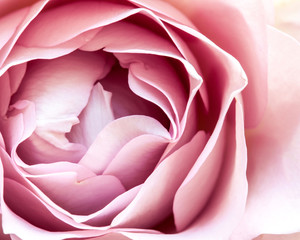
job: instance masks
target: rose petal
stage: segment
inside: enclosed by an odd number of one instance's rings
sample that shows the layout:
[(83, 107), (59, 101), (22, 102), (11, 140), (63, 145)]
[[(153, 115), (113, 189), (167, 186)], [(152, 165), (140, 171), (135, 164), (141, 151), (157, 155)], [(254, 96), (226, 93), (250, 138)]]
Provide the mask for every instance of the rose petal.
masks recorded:
[(236, 57), (243, 67), (249, 79), (249, 85), (243, 93), (243, 97), (245, 102), (246, 126), (251, 127), (255, 126), (261, 118), (266, 105), (267, 79), (267, 48), (265, 22), (265, 12), (263, 6), (262, 1), (258, 0), (248, 1), (242, 1), (236, 0), (232, 1), (210, 0), (197, 0), (187, 3), (186, 1), (178, 0), (179, 1), (168, 1), (186, 14), (203, 34), (227, 52)]
[(300, 236), (300, 233), (294, 233), (292, 234), (267, 234), (261, 235), (258, 237), (252, 240), (298, 240)]
[(300, 231), (299, 225), (300, 219), (300, 181), (299, 177), (300, 165), (299, 157), (300, 115), (300, 103), (299, 98), (300, 84), (299, 80), (300, 48), (300, 44), (296, 41), (288, 36), (281, 33), (273, 28), (268, 28), (269, 50), (269, 97), (267, 109), (263, 120), (257, 128), (247, 132), (247, 140), (249, 160), (247, 175), (249, 183), (249, 191), (246, 209), (244, 217), (231, 239), (253, 238), (261, 234), (285, 234)]
[(4, 45), (8, 42), (15, 32), (17, 28), (27, 14), (27, 9), (21, 9), (5, 16), (0, 19), (0, 30), (1, 34), (0, 43), (0, 49), (2, 49)]
[(299, 17), (300, 7), (300, 2), (296, 0), (282, 1), (278, 0), (280, 1), (275, 1), (275, 27), (289, 34), (294, 37), (299, 41), (300, 41), (300, 21)]
[(94, 29), (118, 21), (127, 16), (134, 9), (130, 5), (105, 1), (97, 2), (90, 1), (86, 2), (73, 2), (47, 10), (38, 15), (25, 30), (18, 40), (18, 44), (28, 47), (49, 47), (57, 45), (69, 40), (78, 35), (88, 30)]
[(11, 96), (15, 93), (19, 86), (25, 73), (26, 69), (26, 64), (21, 64), (15, 66), (11, 68), (0, 77), (1, 84), (0, 93), (0, 101), (1, 105), (0, 106), (0, 115), (3, 116), (5, 115), (8, 109), (11, 100)]
[(165, 159), (146, 180), (142, 188), (136, 197), (127, 208), (118, 215), (112, 222), (112, 226), (117, 227), (133, 227), (146, 228), (153, 227), (168, 216), (172, 211), (172, 202), (176, 191), (182, 182), (192, 165), (199, 155), (206, 140), (203, 132), (198, 132), (191, 141)]
[(124, 192), (125, 190), (119, 180), (115, 176), (104, 175), (92, 177), (78, 182), (77, 178), (77, 174), (71, 173), (59, 173), (55, 174), (29, 177), (30, 180), (53, 201), (65, 210), (73, 214), (84, 215), (90, 214), (104, 207), (116, 197)]
[(29, 137), (33, 132), (35, 128), (35, 121), (34, 104), (31, 102), (23, 100), (24, 101), (19, 101), (12, 106), (9, 113), (9, 117), (4, 121), (1, 122), (1, 132), (7, 148), (6, 149), (7, 152), (11, 153), (15, 151), (19, 143), (23, 141)]
[[(134, 240), (142, 239), (145, 240), (156, 240), (173, 239), (177, 240), (186, 239), (228, 239), (231, 233), (238, 223), (243, 213), (246, 201), (247, 190), (246, 173), (246, 147), (244, 133), (242, 105), (238, 100), (235, 106), (236, 115), (234, 120), (226, 120), (228, 125), (224, 129), (231, 142), (228, 146), (230, 148), (226, 155), (226, 159), (224, 159), (224, 167), (221, 172), (212, 197), (204, 212), (198, 217), (196, 221), (185, 230), (181, 232), (172, 234), (152, 234), (127, 232), (123, 232), (124, 235)], [(183, 211), (187, 205), (183, 205), (181, 207)], [(152, 200), (153, 195), (152, 193), (151, 198)]]
[[(12, 209), (16, 214), (24, 219), (29, 220), (33, 224), (43, 229), (51, 231), (55, 229), (58, 230), (70, 230), (74, 229), (63, 222), (59, 220), (52, 216), (52, 214), (43, 207), (38, 199), (23, 186), (13, 180), (9, 179), (4, 179), (4, 200), (10, 209)], [(21, 200), (27, 207), (22, 207), (25, 205), (19, 204)]]
[[(152, 118), (145, 116), (141, 116), (138, 115), (134, 116), (129, 116), (117, 119), (106, 126), (98, 135), (94, 142), (90, 147), (85, 155), (79, 163), (87, 167), (93, 171), (98, 174), (104, 171), (110, 162), (122, 148), (127, 142), (136, 137), (145, 134), (150, 134), (154, 135), (159, 136), (166, 139), (170, 139), (168, 131), (156, 120)], [(99, 149), (101, 150), (101, 154), (99, 154)]]
[(169, 129), (170, 122), (165, 114), (159, 107), (154, 104), (150, 102), (145, 100), (137, 95), (129, 88), (128, 81), (128, 70), (123, 68), (117, 63), (114, 66), (109, 74), (100, 82), (104, 89), (112, 93), (111, 103), (115, 119), (131, 115), (143, 115), (151, 117), (157, 120), (167, 129)]
[[(25, 15), (22, 19), (22, 20), (17, 26), (15, 25), (16, 28), (13, 34), (14, 35), (8, 34), (11, 35), (10, 40), (6, 42), (5, 46), (1, 47), (0, 50), (0, 67), (2, 67), (3, 62), (4, 62), (9, 54), (15, 43), (20, 35), (28, 25), (38, 14), (44, 7), (47, 3), (50, 0), (41, 0), (28, 7), (19, 10), (19, 14), (25, 14)], [(17, 23), (16, 21), (15, 24)]]
[(74, 123), (78, 121), (77, 117), (87, 103), (93, 85), (96, 80), (106, 75), (110, 69), (111, 63), (106, 54), (96, 53), (89, 53), (77, 51), (63, 57), (52, 60), (41, 60), (31, 63), (28, 69), (17, 94), (13, 100), (22, 99), (30, 100), (35, 103), (36, 111), (37, 126), (36, 133), (46, 140), (55, 145), (64, 144), (66, 141), (64, 134), (69, 131)]
[[(185, 90), (185, 88), (172, 66), (164, 59), (160, 57), (154, 56), (131, 54), (115, 54), (123, 67), (129, 68), (129, 74), (128, 79), (130, 88), (138, 95), (160, 106), (169, 118), (171, 122), (173, 139), (177, 136), (180, 120), (183, 116), (185, 108), (187, 103), (188, 95)], [(174, 84), (169, 84), (171, 80)]]
[(117, 154), (114, 158), (109, 164), (103, 173), (103, 174), (116, 176), (122, 183), (127, 190), (139, 184), (142, 184), (146, 179), (152, 172), (159, 161), (165, 148), (166, 148), (168, 141), (165, 139), (157, 136), (149, 135), (142, 135), (133, 139), (126, 144)]
[(114, 117), (111, 105), (111, 100), (112, 94), (104, 90), (101, 84), (97, 83), (93, 88), (91, 93), (87, 104), (83, 111), (80, 113), (79, 117), (80, 124), (74, 125), (70, 133), (67, 135), (69, 140), (72, 142), (77, 142), (89, 147), (93, 142), (96, 138), (99, 132), (110, 122), (114, 120)]
[(88, 216), (76, 216), (76, 220), (92, 226), (101, 226), (110, 225), (110, 224), (114, 217), (130, 204), (139, 191), (141, 187), (141, 185), (139, 185), (121, 194), (114, 199), (102, 209)]

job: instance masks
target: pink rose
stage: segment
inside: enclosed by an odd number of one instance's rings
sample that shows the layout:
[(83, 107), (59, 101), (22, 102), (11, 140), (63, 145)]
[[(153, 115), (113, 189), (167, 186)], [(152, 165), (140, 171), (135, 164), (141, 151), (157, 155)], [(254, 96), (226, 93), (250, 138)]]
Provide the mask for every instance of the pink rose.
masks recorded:
[(3, 0), (0, 5), (0, 152), (2, 239), (29, 240), (92, 239), (96, 240), (129, 239), (135, 240), (230, 239), (279, 239), (275, 234), (291, 234), (290, 239), (299, 237), (300, 227), (300, 156), (299, 152), (300, 128), (300, 67), (300, 42), (272, 27), (276, 14), (270, 1), (174, 0), (156, 1), (134, 0), (60, 1), (56, 0), (26, 1)]

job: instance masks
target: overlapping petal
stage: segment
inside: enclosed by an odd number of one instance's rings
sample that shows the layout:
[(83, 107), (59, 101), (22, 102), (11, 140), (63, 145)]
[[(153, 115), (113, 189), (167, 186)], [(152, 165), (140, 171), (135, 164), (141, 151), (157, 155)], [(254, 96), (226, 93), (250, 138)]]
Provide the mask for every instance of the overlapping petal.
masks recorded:
[(300, 161), (299, 157), (300, 115), (300, 103), (298, 95), (300, 87), (299, 77), (300, 51), (300, 44), (295, 40), (272, 28), (268, 28), (269, 50), (269, 97), (267, 110), (261, 123), (256, 129), (247, 132), (247, 141), (249, 161), (247, 173), (249, 184), (249, 192), (245, 214), (232, 239), (253, 238), (261, 234), (276, 234), (291, 233), (300, 231), (299, 225), (300, 207), (300, 198), (299, 173)]

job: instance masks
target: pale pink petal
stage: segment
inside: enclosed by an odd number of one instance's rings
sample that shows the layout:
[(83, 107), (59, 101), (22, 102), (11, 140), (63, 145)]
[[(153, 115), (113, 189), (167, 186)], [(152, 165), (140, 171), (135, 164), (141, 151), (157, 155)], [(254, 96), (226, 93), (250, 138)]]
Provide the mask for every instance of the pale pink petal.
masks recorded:
[(152, 172), (161, 158), (162, 154), (165, 149), (167, 145), (168, 141), (164, 138), (152, 135), (142, 135), (138, 136), (127, 143), (117, 154), (114, 158), (109, 164), (103, 173), (103, 174), (116, 176), (122, 183), (127, 190), (135, 186), (143, 183)]
[[(137, 115), (129, 116), (117, 119), (106, 126), (98, 135), (94, 142), (90, 147), (85, 155), (81, 160), (79, 164), (86, 166), (92, 170), (96, 173), (102, 173), (111, 161), (127, 142), (136, 137), (145, 134), (150, 134), (154, 135), (159, 136), (166, 139), (170, 139), (170, 136), (167, 130), (156, 120), (152, 118), (145, 116)], [(101, 151), (101, 154), (98, 152)]]
[[(132, 54), (118, 54), (116, 56), (120, 62), (121, 66), (125, 67), (129, 69), (129, 77), (128, 75), (129, 86), (136, 94), (158, 105), (166, 114), (170, 118), (173, 133), (172, 134), (174, 138), (177, 137), (180, 119), (182, 118), (185, 110), (188, 99), (188, 93), (186, 92), (184, 84), (176, 73), (173, 67), (166, 59), (156, 56)], [(173, 84), (169, 84), (171, 80)]]
[(300, 2), (296, 0), (278, 0), (276, 1), (275, 2), (275, 24), (274, 22), (275, 27), (292, 36), (298, 40), (300, 43), (300, 19), (299, 15), (300, 11)]
[[(141, 239), (146, 240), (171, 240), (194, 239), (228, 239), (231, 233), (238, 223), (242, 216), (246, 201), (247, 192), (246, 169), (246, 148), (244, 132), (244, 123), (242, 107), (239, 101), (236, 101), (235, 109), (233, 104), (232, 113), (236, 113), (235, 117), (226, 120), (226, 125), (223, 130), (228, 135), (228, 150), (224, 156), (223, 167), (213, 193), (208, 204), (205, 209), (191, 225), (181, 232), (170, 234), (152, 234), (127, 232), (123, 232), (124, 235), (135, 240)], [(182, 210), (186, 209), (188, 203), (181, 206)]]
[(110, 73), (103, 79), (101, 79), (100, 83), (106, 91), (108, 91), (112, 93), (111, 103), (113, 112), (115, 118), (119, 118), (131, 115), (143, 115), (147, 116), (152, 117), (157, 120), (167, 129), (169, 129), (170, 122), (165, 114), (159, 107), (152, 103), (135, 94), (129, 87), (128, 82), (128, 70), (123, 68), (117, 63), (112, 69)]
[(203, 130), (204, 129), (205, 121), (202, 121), (206, 118), (206, 114), (205, 110), (200, 94), (196, 94), (195, 98), (193, 100), (189, 106), (187, 108), (186, 124), (183, 128), (184, 130), (178, 141), (170, 142), (167, 147), (160, 161), (162, 161), (168, 156), (190, 141), (195, 135), (199, 130)]
[(71, 127), (78, 121), (77, 117), (87, 103), (92, 88), (97, 79), (104, 77), (110, 69), (112, 62), (105, 53), (89, 53), (77, 51), (68, 55), (52, 60), (38, 60), (30, 63), (18, 92), (14, 97), (14, 101), (21, 99), (29, 100), (35, 103), (36, 118), (37, 124), (37, 128), (35, 132), (46, 140), (55, 145), (67, 143), (64, 134), (70, 131)]
[(0, 3), (0, 15), (1, 17), (6, 15), (14, 11), (18, 11), (17, 10), (33, 4), (36, 0), (24, 0), (21, 2), (18, 0), (2, 0)]
[(0, 77), (1, 86), (0, 91), (0, 104), (1, 102), (0, 109), (0, 115), (3, 116), (5, 115), (8, 109), (11, 100), (11, 96), (15, 93), (21, 82), (26, 70), (26, 63), (18, 65), (12, 67)]
[(105, 91), (100, 83), (97, 83), (93, 88), (89, 98), (89, 100), (86, 106), (79, 116), (78, 116), (80, 123), (76, 125), (74, 125), (69, 134), (67, 134), (68, 139), (72, 142), (78, 142), (88, 147), (92, 144), (95, 139), (100, 131), (109, 123), (114, 120), (113, 109), (112, 111), (111, 101), (112, 93)]
[(116, 227), (133, 227), (146, 228), (153, 227), (170, 215), (172, 211), (172, 204), (175, 193), (193, 164), (199, 155), (204, 145), (206, 139), (203, 132), (198, 132), (191, 141), (172, 154), (161, 163), (147, 179), (139, 193), (129, 206), (116, 217), (112, 222), (112, 226)]
[[(59, 220), (76, 228), (83, 229), (88, 228), (84, 225), (79, 223), (73, 215), (61, 208), (52, 201), (43, 193), (30, 181), (25, 177), (32, 177), (32, 176), (17, 166), (3, 149), (0, 149), (0, 155), (4, 168), (5, 177), (13, 180), (17, 182), (33, 194), (35, 198), (39, 201), (41, 206), (45, 206), (43, 208)], [(88, 177), (95, 177), (95, 174), (91, 173), (92, 172), (87, 173), (81, 168), (71, 168), (67, 168), (68, 174), (72, 173), (77, 176), (77, 180), (79, 181), (83, 180)], [(3, 202), (2, 206), (4, 206), (1, 211), (6, 211), (4, 208), (5, 206)], [(10, 216), (10, 212), (6, 213)]]
[(56, 174), (38, 176), (34, 176), (27, 178), (30, 180), (44, 193), (54, 202), (67, 211), (73, 214), (84, 215), (90, 214), (104, 207), (116, 197), (124, 192), (125, 190), (121, 183), (115, 176), (103, 175), (93, 177), (79, 181), (77, 179), (77, 174), (73, 173), (58, 173)]
[(181, 57), (180, 53), (171, 41), (167, 37), (165, 32), (158, 27), (159, 33), (155, 32), (148, 28), (144, 28), (141, 23), (133, 23), (129, 21), (123, 21), (115, 23), (105, 26), (104, 26), (92, 40), (88, 42), (80, 48), (81, 50), (92, 51), (98, 50), (104, 48), (105, 51), (114, 52), (148, 53), (172, 56)]
[(6, 60), (0, 69), (0, 75), (6, 71), (11, 67), (19, 64), (28, 62), (32, 60), (39, 59), (52, 59), (57, 58), (72, 52), (80, 47), (95, 36), (100, 29), (94, 29), (85, 32), (75, 37), (70, 40), (58, 45), (54, 46), (50, 48), (44, 47), (25, 47), (16, 43), (10, 53)]
[(0, 115), (1, 117), (5, 116), (6, 113), (10, 102), (10, 98), (11, 96), (10, 91), (11, 93), (10, 86), (10, 78), (8, 73), (6, 71), (0, 78), (1, 83), (0, 92)]
[(57, 146), (53, 144), (41, 137), (34, 132), (30, 137), (18, 145), (17, 150), (17, 155), (18, 155), (15, 159), (21, 167), (27, 167), (27, 165), (41, 164), (50, 163), (61, 162), (59, 161), (77, 163), (81, 159), (85, 153), (87, 149), (86, 147), (80, 144), (66, 142), (61, 146)]
[(75, 163), (67, 162), (54, 162), (56, 163), (37, 164), (23, 167), (23, 169), (27, 172), (23, 174), (24, 177), (28, 177), (36, 175), (47, 175), (56, 173), (71, 172), (76, 172), (78, 181), (81, 181), (88, 178), (96, 176), (91, 170), (81, 165)]
[(5, 16), (0, 18), (0, 30), (1, 34), (0, 41), (0, 49), (2, 49), (4, 45), (8, 42), (15, 32), (17, 28), (22, 21), (25, 16), (26, 16), (28, 9), (21, 9), (17, 11), (15, 11)]
[(166, 3), (166, 1), (160, 1), (150, 2), (143, 0), (131, 0), (129, 1), (133, 3), (140, 7), (144, 7), (151, 10), (156, 14), (154, 15), (161, 16), (171, 18), (171, 19), (188, 26), (193, 27), (193, 26), (188, 16), (186, 16), (176, 8), (170, 4)]
[(89, 239), (91, 240), (130, 240), (130, 238), (126, 237), (123, 235), (119, 233), (112, 233), (99, 237)]
[(248, 239), (253, 238), (261, 234), (285, 234), (300, 231), (300, 181), (299, 177), (300, 165), (300, 154), (299, 150), (300, 132), (300, 102), (299, 98), (300, 84), (299, 77), (300, 73), (299, 69), (300, 59), (300, 44), (296, 40), (272, 28), (268, 28), (269, 50), (269, 96), (267, 110), (264, 116), (263, 120), (257, 128), (247, 132), (247, 141), (249, 161), (247, 173), (249, 184), (249, 192), (245, 214), (232, 239)]
[[(243, 118), (240, 103), (236, 104), (236, 122), (230, 122), (230, 117), (233, 118), (232, 110), (226, 114), (231, 116), (226, 118), (225, 123), (218, 122), (215, 132), (211, 135), (205, 148), (191, 170), (189, 174), (177, 192), (174, 201), (174, 205), (173, 209), (176, 227), (180, 231), (186, 228), (200, 213), (204, 213), (204, 216), (200, 215), (202, 225), (206, 224), (204, 219), (209, 219), (214, 215), (220, 214), (217, 209), (230, 206), (221, 206), (226, 203), (226, 198), (222, 199), (222, 194), (230, 194), (223, 189), (225, 189), (229, 191), (230, 187), (240, 187), (239, 192), (240, 196), (236, 201), (240, 198), (239, 206), (243, 207), (247, 192), (247, 188), (245, 172), (246, 162), (246, 149), (243, 137)], [(218, 234), (223, 234), (223, 236), (230, 234), (230, 230), (236, 226), (228, 221), (227, 232), (220, 229)], [(240, 185), (235, 186), (234, 179), (239, 177)], [(240, 173), (234, 173), (235, 166), (242, 172)], [(211, 204), (214, 210), (207, 210), (207, 206)], [(222, 131), (218, 134), (219, 129), (220, 123), (222, 124)], [(231, 159), (235, 159), (235, 161), (241, 161), (241, 165), (239, 165)], [(230, 176), (231, 172), (238, 175)], [(233, 129), (234, 124), (237, 124), (236, 129)], [(205, 211), (211, 212), (206, 216)], [(242, 211), (241, 207), (239, 214), (241, 215)], [(230, 193), (236, 195), (236, 192)], [(218, 193), (219, 191), (224, 193)], [(181, 206), (187, 206), (184, 208)], [(215, 221), (221, 221), (219, 219)], [(210, 234), (208, 232), (204, 234)]]
[(106, 1), (89, 1), (87, 2), (73, 2), (56, 7), (51, 9), (45, 10), (34, 19), (22, 34), (18, 40), (18, 44), (28, 47), (47, 47), (54, 46), (69, 40), (74, 37), (86, 31), (106, 25), (120, 20), (128, 16), (133, 9), (132, 5)]
[(19, 14), (25, 14), (23, 17), (21, 22), (16, 26), (13, 27), (15, 27), (15, 31), (14, 32), (4, 46), (0, 48), (0, 67), (2, 67), (2, 65), (5, 60), (6, 59), (17, 40), (20, 35), (28, 25), (39, 13), (42, 10), (49, 0), (41, 0), (28, 7), (19, 10)]
[(128, 206), (140, 190), (141, 186), (142, 185), (139, 185), (119, 195), (102, 209), (95, 213), (88, 216), (76, 216), (76, 220), (79, 221), (92, 226), (101, 226), (110, 225), (111, 222), (115, 216)]
[[(81, 238), (100, 236), (109, 232), (107, 227), (103, 227), (91, 229), (91, 227), (83, 224), (76, 223), (72, 218), (77, 219), (62, 209), (57, 209), (57, 207), (30, 182), (22, 177), (19, 171), (13, 164), (6, 152), (1, 148), (0, 154), (1, 162), (5, 167), (5, 173), (8, 184), (9, 198), (8, 200), (10, 205), (13, 209), (9, 208), (3, 199), (2, 188), (3, 185), (1, 183), (1, 209), (3, 218), (3, 228), (5, 232), (22, 236), (22, 240), (42, 239), (51, 240), (60, 240), (74, 237)], [(63, 227), (61, 232), (53, 231), (52, 227)], [(20, 201), (25, 204), (28, 203), (29, 208), (22, 208), (22, 204), (20, 207)], [(31, 224), (32, 221), (38, 225), (45, 225), (45, 227), (40, 228)], [(0, 171), (2, 176), (2, 165), (0, 165)], [(68, 229), (74, 229), (74, 231), (64, 231)], [(49, 219), (53, 220), (51, 224), (48, 223)], [(1, 181), (4, 179), (1, 176)], [(14, 194), (19, 194), (18, 197)], [(17, 214), (13, 211), (16, 210)], [(19, 213), (22, 216), (18, 216)], [(24, 213), (27, 216), (23, 216)], [(65, 228), (62, 226), (68, 226)]]
[[(51, 213), (45, 209), (37, 198), (29, 191), (25, 187), (11, 179), (4, 179), (4, 200), (8, 207), (14, 211), (17, 215), (37, 226), (50, 231), (55, 229), (58, 230), (71, 230), (75, 228), (73, 228), (62, 221), (60, 221), (54, 217), (53, 217)], [(20, 204), (21, 201), (24, 204)]]
[[(223, 160), (224, 149), (228, 148), (226, 144), (226, 133), (220, 134), (223, 126), (226, 115), (234, 97), (235, 97), (242, 91), (246, 84), (244, 77), (244, 74), (239, 64), (227, 56), (219, 53), (219, 61), (223, 63), (219, 69), (219, 73), (212, 79), (209, 81), (217, 81), (212, 86), (216, 92), (216, 84), (221, 84), (225, 87), (222, 89), (223, 95), (219, 94), (218, 98), (213, 96), (215, 105), (212, 113), (208, 116), (212, 124), (216, 116), (218, 116), (216, 124), (204, 150), (189, 173), (182, 185), (177, 192), (174, 201), (174, 217), (178, 230), (182, 230), (192, 222), (205, 206), (215, 186)], [(184, 211), (180, 206), (185, 205), (187, 206)]]
[[(188, 17), (183, 14), (171, 5), (163, 1), (157, 1), (149, 3), (149, 2), (142, 0), (129, 0), (133, 3), (140, 7), (145, 7), (144, 11), (140, 11), (145, 17), (149, 17), (153, 20), (158, 24), (154, 29), (157, 31), (158, 28), (162, 28), (165, 32), (169, 37), (174, 43), (178, 50), (191, 65), (195, 68), (198, 73), (200, 73), (200, 69), (198, 67), (197, 61), (194, 56), (192, 52), (186, 42), (184, 42), (178, 34), (170, 28), (168, 24), (165, 24), (163, 20), (170, 20), (166, 22), (172, 22), (172, 20), (190, 27), (195, 28), (191, 22)], [(153, 28), (153, 26), (146, 25), (145, 28)], [(141, 26), (143, 24), (139, 23)], [(160, 55), (160, 53), (157, 54)]]
[(34, 104), (31, 102), (23, 100), (24, 101), (19, 101), (12, 106), (8, 114), (8, 118), (1, 122), (1, 127), (2, 127), (1, 131), (6, 147), (6, 151), (10, 153), (16, 150), (18, 144), (28, 138), (33, 132), (36, 126), (35, 121), (35, 113)]
[(252, 240), (299, 240), (300, 236), (300, 235), (299, 231), (298, 233), (288, 234), (267, 234), (261, 235), (258, 237)]
[(14, 94), (17, 90), (20, 85), (23, 78), (26, 72), (27, 67), (27, 63), (22, 63), (24, 64), (15, 65), (15, 66), (10, 68), (7, 72), (9, 73), (10, 79), (10, 84), (11, 94)]
[[(189, 89), (190, 99), (194, 96), (195, 89), (198, 89), (201, 83), (201, 79), (198, 73), (200, 71), (197, 63), (188, 47), (177, 33), (170, 28), (166, 26), (155, 16), (148, 11), (147, 12), (141, 11), (144, 16), (140, 16), (136, 19), (134, 18), (138, 16), (132, 16), (129, 20), (113, 24), (106, 26), (99, 32), (95, 38), (82, 47), (82, 49), (91, 51), (102, 48), (106, 51), (117, 53), (144, 53), (170, 57), (175, 59), (173, 60), (169, 59), (173, 66), (171, 67), (176, 69), (176, 74), (188, 79), (184, 88)], [(148, 23), (149, 19), (150, 18), (154, 21), (151, 25)], [(181, 127), (184, 128), (184, 120)], [(186, 59), (185, 59), (179, 54), (181, 53)], [(154, 88), (151, 92), (156, 91)], [(135, 58), (139, 58), (138, 54)], [(134, 35), (134, 41), (132, 39)], [(187, 77), (185, 75), (187, 71)]]
[[(261, 0), (245, 1), (236, 0), (232, 1), (210, 0), (195, 0), (191, 1), (177, 0), (169, 0), (169, 2), (187, 15), (201, 32), (207, 37), (223, 49), (239, 60), (245, 71), (249, 79), (249, 85), (243, 93), (243, 97), (245, 102), (246, 127), (252, 127), (256, 125), (261, 118), (266, 105), (267, 79), (267, 62), (266, 31), (265, 27), (266, 19), (264, 7)], [(201, 59), (203, 55), (199, 55), (195, 53)]]

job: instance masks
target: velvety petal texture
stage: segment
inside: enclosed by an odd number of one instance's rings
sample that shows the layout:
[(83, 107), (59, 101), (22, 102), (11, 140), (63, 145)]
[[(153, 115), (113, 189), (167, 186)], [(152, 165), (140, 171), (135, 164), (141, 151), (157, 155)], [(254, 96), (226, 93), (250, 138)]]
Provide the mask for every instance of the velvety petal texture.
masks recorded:
[[(287, 233), (291, 233), (300, 231), (299, 224), (300, 181), (298, 172), (300, 164), (299, 141), (299, 136), (300, 102), (298, 96), (300, 85), (299, 79), (300, 47), (299, 43), (290, 37), (283, 34), (272, 28), (268, 28), (269, 44), (269, 104), (263, 120), (258, 128), (247, 132), (248, 153), (249, 161), (247, 174), (249, 183), (249, 192), (247, 202), (246, 211), (243, 220), (237, 229), (233, 239), (249, 238), (253, 238), (262, 233), (274, 234)], [(278, 98), (278, 92), (282, 94), (283, 98)], [(281, 46), (280, 51), (275, 50)]]
[(299, 84), (300, 48), (298, 36), (299, 8), (297, 0), (233, 0), (229, 1), (215, 0), (39, 0), (1, 0), (0, 6), (0, 238), (4, 240), (72, 240), (131, 240), (262, 239), (298, 239), (300, 230), (299, 128), (300, 118)]

